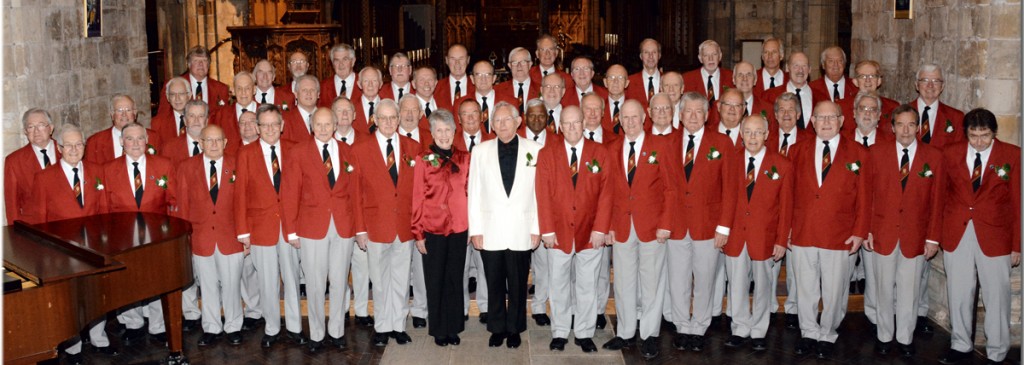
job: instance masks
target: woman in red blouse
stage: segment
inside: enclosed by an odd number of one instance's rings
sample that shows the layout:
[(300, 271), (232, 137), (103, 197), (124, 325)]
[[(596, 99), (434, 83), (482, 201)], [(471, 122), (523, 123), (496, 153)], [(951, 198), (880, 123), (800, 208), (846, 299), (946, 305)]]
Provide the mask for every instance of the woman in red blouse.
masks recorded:
[(423, 255), (424, 274), (427, 294), (429, 332), (438, 346), (457, 345), (461, 342), (458, 334), (464, 330), (462, 284), (468, 238), (467, 187), (470, 156), (468, 152), (452, 147), (456, 129), (453, 116), (448, 110), (440, 109), (431, 113), (428, 119), (434, 143), (415, 159), (412, 217), (412, 231), (416, 239), (416, 247)]

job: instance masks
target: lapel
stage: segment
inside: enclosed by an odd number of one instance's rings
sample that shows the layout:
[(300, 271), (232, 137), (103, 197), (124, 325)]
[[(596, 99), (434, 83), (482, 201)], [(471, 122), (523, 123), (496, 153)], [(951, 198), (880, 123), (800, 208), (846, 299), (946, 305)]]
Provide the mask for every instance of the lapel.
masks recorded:
[[(918, 144), (917, 150), (913, 159), (911, 162), (910, 170), (908, 174), (907, 189), (901, 189), (901, 196), (906, 194), (913, 189), (917, 189), (917, 185), (923, 183), (923, 181), (918, 181), (924, 179), (919, 175), (923, 170), (923, 166), (926, 162), (921, 149), (921, 142), (917, 142)], [(902, 152), (898, 153), (890, 148), (891, 152), (887, 152), (887, 154), (896, 154), (897, 166)], [(895, 180), (897, 185), (899, 185), (899, 176), (898, 172)], [(934, 174), (931, 178), (935, 178)], [(899, 171), (897, 167), (897, 172)]]
[[(571, 172), (568, 164), (569, 158), (565, 150), (564, 143), (560, 143), (557, 146), (553, 145), (544, 153), (552, 153), (554, 156), (551, 161), (555, 164), (554, 172), (557, 176), (556, 178), (560, 185), (572, 187)], [(583, 159), (582, 155), (577, 155), (578, 161), (580, 167), (579, 171), (583, 171)], [(577, 186), (582, 177), (580, 173), (577, 178)]]
[[(60, 187), (60, 193), (66, 197), (61, 201), (72, 201), (76, 200), (74, 192), (72, 186), (68, 183), (69, 177), (65, 174), (62, 166), (60, 161), (57, 162), (58, 166), (56, 168), (58, 172), (58, 175), (61, 179), (57, 183)], [(84, 191), (86, 187), (86, 181), (83, 174), (79, 177), (81, 178), (82, 190)]]
[[(577, 186), (582, 186), (585, 180), (595, 175), (586, 165), (595, 159), (595, 149), (599, 147), (596, 142), (587, 141), (584, 137), (583, 142), (584, 149), (582, 154), (579, 157), (579, 167), (580, 173), (577, 179)], [(605, 161), (598, 161), (600, 166)], [(601, 166), (602, 171), (605, 166)], [(571, 183), (571, 176), (570, 181)]]
[[(1000, 158), (1002, 149), (998, 140), (994, 140), (992, 145), (988, 163), (984, 166), (982, 166), (983, 171), (981, 187), (973, 195), (977, 197), (987, 190), (991, 189), (994, 184), (998, 183), (997, 180), (999, 178), (995, 169), (1000, 167), (1007, 163)], [(1010, 171), (1010, 173), (1016, 173), (1018, 172)]]
[(659, 164), (663, 163), (664, 151), (653, 150), (654, 139), (652, 134), (648, 133), (645, 136), (645, 140), (636, 161), (636, 170), (634, 178), (634, 182), (646, 178), (641, 177), (649, 175), (654, 167), (649, 161), (653, 153), (659, 154), (655, 157)]
[(843, 172), (840, 169), (847, 169), (846, 164), (843, 159), (845, 157), (847, 149), (849, 148), (848, 143), (855, 143), (850, 140), (843, 140), (842, 136), (840, 138), (839, 146), (830, 152), (831, 156), (831, 164), (829, 172), (819, 188), (819, 190), (823, 190), (827, 189), (832, 190), (832, 186), (838, 185), (840, 183), (835, 182)]
[[(771, 181), (771, 177), (765, 174), (773, 166), (775, 166), (775, 159), (773, 154), (766, 150), (761, 164), (754, 177), (755, 181), (753, 191), (748, 202), (752, 202), (764, 193), (758, 193), (764, 189), (765, 189), (764, 185)], [(742, 159), (745, 157), (745, 152), (739, 153)]]

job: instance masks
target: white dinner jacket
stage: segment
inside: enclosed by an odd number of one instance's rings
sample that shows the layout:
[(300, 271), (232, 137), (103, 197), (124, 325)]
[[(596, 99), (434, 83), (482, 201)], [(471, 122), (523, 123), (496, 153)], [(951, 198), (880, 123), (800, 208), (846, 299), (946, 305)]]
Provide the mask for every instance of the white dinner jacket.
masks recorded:
[[(538, 215), (535, 190), (536, 163), (541, 144), (519, 137), (518, 157), (516, 163), (515, 179), (510, 194), (506, 194), (503, 183), (498, 158), (498, 138), (482, 142), (475, 147), (471, 159), (469, 174), (468, 197), (469, 232), (470, 236), (483, 235), (483, 249), (490, 251), (510, 250), (519, 251), (531, 250), (531, 234), (539, 235)], [(527, 165), (527, 153), (532, 157)]]

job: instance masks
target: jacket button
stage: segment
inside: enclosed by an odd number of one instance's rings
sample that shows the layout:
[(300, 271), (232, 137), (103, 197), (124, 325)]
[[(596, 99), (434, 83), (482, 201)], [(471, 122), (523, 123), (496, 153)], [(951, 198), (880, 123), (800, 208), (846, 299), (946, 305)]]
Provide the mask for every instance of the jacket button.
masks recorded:
[(818, 194), (816, 194), (815, 197), (815, 199), (820, 199), (820, 195)]

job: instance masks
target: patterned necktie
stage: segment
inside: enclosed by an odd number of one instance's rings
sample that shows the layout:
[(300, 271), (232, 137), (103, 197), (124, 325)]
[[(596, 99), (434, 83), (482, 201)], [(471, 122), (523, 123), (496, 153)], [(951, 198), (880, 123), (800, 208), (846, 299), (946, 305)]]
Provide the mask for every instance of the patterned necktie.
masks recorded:
[(193, 141), (193, 148), (191, 154), (191, 156), (194, 156), (199, 154), (200, 153), (199, 142), (197, 141)]
[(975, 158), (973, 165), (972, 173), (971, 178), (973, 191), (976, 192), (980, 188), (981, 184), (982, 167), (981, 154), (977, 152)]
[(654, 92), (653, 76), (649, 76), (648, 90), (647, 95), (648, 100), (649, 100), (654, 96), (655, 90)]
[(81, 184), (78, 172), (80, 170), (76, 167), (72, 168), (73, 174), (73, 185), (72, 183), (73, 190), (74, 194), (75, 192), (76, 199), (81, 208), (84, 208), (84, 200), (83, 198)]
[(616, 134), (620, 134), (621, 128), (619, 117), (619, 111), (620, 113), (619, 105), (619, 101), (615, 101), (612, 114), (613, 126), (613, 132)]
[(202, 83), (200, 80), (197, 84), (195, 95), (195, 100), (203, 100), (203, 92)]
[(210, 195), (213, 203), (216, 204), (219, 192), (218, 177), (217, 169), (216, 165), (216, 161), (210, 161), (210, 172), (209, 179)]
[(339, 96), (347, 96), (347, 89), (346, 80), (342, 80), (341, 83), (340, 91), (339, 92)]
[(460, 84), (461, 84), (461, 81), (456, 81), (456, 84), (454, 92), (454, 96), (453, 100), (459, 99), (462, 96)]
[(270, 158), (272, 174), (272, 179), (275, 191), (280, 193), (280, 182), (281, 176), (280, 165), (276, 151), (276, 146), (270, 146), (271, 151)]
[(749, 157), (749, 159), (746, 170), (746, 190), (748, 202), (750, 200), (754, 188), (755, 178), (755, 157)]
[(931, 136), (929, 112), (931, 108), (930, 106), (926, 106), (921, 116), (921, 141), (930, 144)]
[(133, 180), (135, 188), (134, 196), (137, 204), (137, 207), (141, 207), (141, 205), (143, 194), (143, 181), (139, 167), (139, 162), (132, 162), (134, 167), (133, 172)]
[(578, 164), (577, 147), (571, 147), (570, 165), (571, 177), (574, 187), (576, 186), (578, 174)]
[(182, 135), (185, 133), (186, 129), (184, 119), (184, 115), (180, 115), (179, 117), (178, 136)]
[[(801, 107), (801, 111), (800, 116), (798, 119), (797, 124), (798, 128), (802, 129), (806, 129), (806, 126), (804, 116), (802, 110), (802, 106)], [(802, 99), (801, 101), (800, 93), (802, 89), (796, 87), (795, 92), (797, 100), (797, 105), (802, 105)]]
[(489, 124), (489, 113), (487, 101), (487, 96), (482, 96), (481, 115), (483, 126), (483, 130), (490, 133)]
[(333, 165), (328, 147), (329, 143), (324, 143), (323, 146), (322, 153), (323, 163), (327, 172), (327, 177), (330, 188), (334, 187), (336, 180), (335, 175), (333, 169)]
[(822, 184), (823, 184), (827, 174), (829, 171), (831, 164), (831, 159), (829, 141), (823, 141), (824, 146), (822, 155), (821, 166), (822, 167), (821, 176)]
[(549, 117), (547, 123), (547, 127), (546, 127), (549, 133), (555, 133), (555, 119), (553, 115), (554, 110), (550, 110), (548, 111)]
[(841, 97), (840, 98), (840, 93), (838, 88), (839, 84), (838, 83), (834, 83), (834, 88), (832, 98), (833, 96), (833, 102), (838, 101)]
[(900, 181), (902, 189), (905, 190), (906, 185), (907, 181), (910, 171), (910, 166), (909, 151), (906, 147), (902, 149), (903, 154), (900, 163)]
[(714, 102), (716, 99), (715, 91), (713, 82), (712, 81), (713, 76), (709, 74), (707, 84), (707, 93), (709, 102)]
[(310, 135), (313, 136), (314, 134), (312, 120), (312, 113), (310, 113), (306, 118), (306, 123), (308, 127)]
[(628, 143), (630, 147), (627, 159), (627, 183), (631, 186), (635, 171), (636, 166), (635, 155), (635, 140)]
[(788, 138), (790, 135), (790, 133), (784, 133), (784, 138), (780, 146), (780, 148), (779, 153), (785, 157), (788, 156), (788, 147), (789, 145)]
[(687, 144), (684, 159), (684, 167), (685, 175), (688, 182), (693, 168), (694, 163), (695, 145), (695, 135), (688, 135), (689, 140)]
[(388, 168), (389, 174), (392, 180), (394, 185), (397, 186), (398, 180), (398, 169), (396, 163), (393, 145), (392, 144), (392, 139), (388, 137), (387, 141), (386, 152), (386, 163)]
[(51, 165), (51, 161), (47, 153), (47, 149), (41, 149), (40, 151), (43, 157), (43, 167), (45, 168), (50, 166)]

